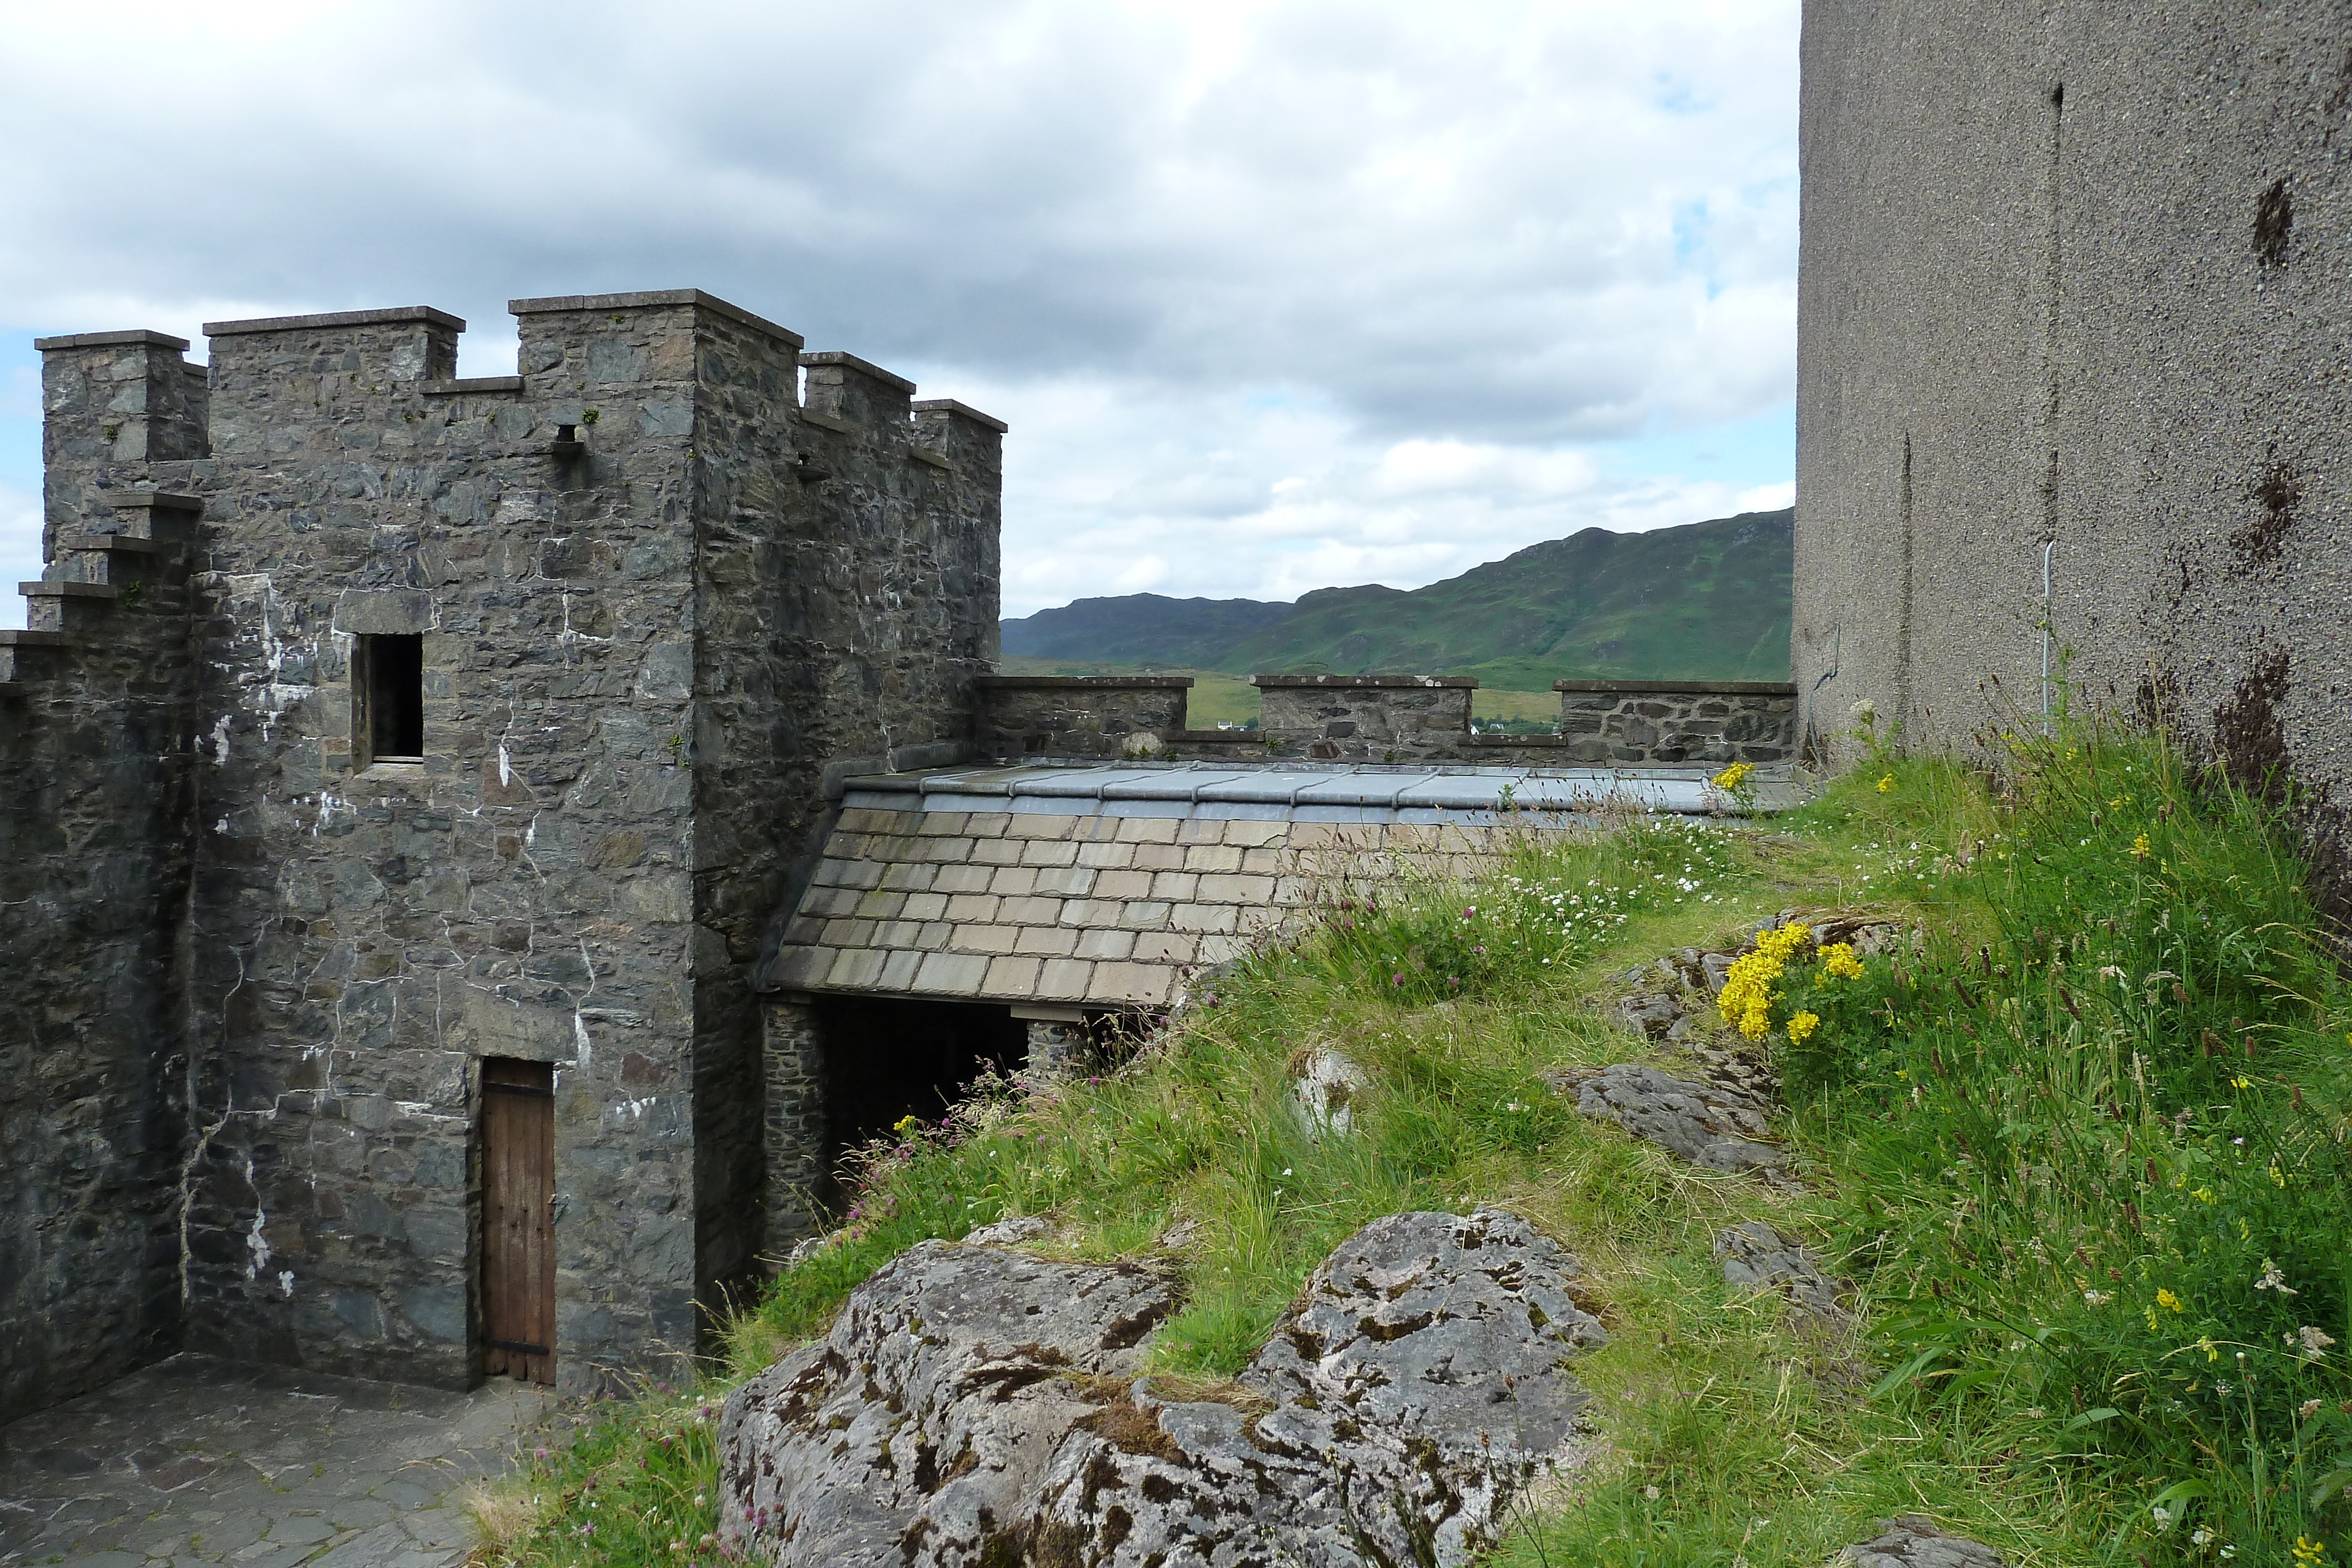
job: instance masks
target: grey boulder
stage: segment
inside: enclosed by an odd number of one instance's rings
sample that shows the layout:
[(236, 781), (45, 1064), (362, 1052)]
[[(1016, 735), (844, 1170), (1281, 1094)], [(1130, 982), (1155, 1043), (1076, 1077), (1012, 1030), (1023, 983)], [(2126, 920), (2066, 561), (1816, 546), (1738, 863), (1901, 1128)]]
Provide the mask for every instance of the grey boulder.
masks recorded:
[(1147, 1334), (1173, 1311), (1176, 1297), (1167, 1280), (1141, 1269), (1051, 1262), (1000, 1247), (966, 1247), (934, 1241), (914, 1248), (854, 1291), (826, 1339), (792, 1354), (730, 1395), (721, 1414), (722, 1531), (777, 1563), (836, 1565), (900, 1563), (902, 1546), (917, 1549), (914, 1562), (974, 1563), (990, 1541), (1024, 1515), (1058, 1437), (1097, 1408), (1080, 1378), (1129, 1378), (1139, 1368)]
[(1589, 1458), (1580, 1415), (1587, 1397), (1567, 1366), (1606, 1336), (1572, 1297), (1577, 1260), (1517, 1217), (1485, 1208), (1467, 1216), (1417, 1212), (1379, 1219), (1334, 1250), (1225, 1399), (1162, 1400), (1145, 1379), (1121, 1384), (1139, 1353), (1132, 1327), (1170, 1310), (1167, 1291), (1134, 1269), (1044, 1263), (997, 1249), (918, 1248), (861, 1286), (827, 1340), (781, 1363), (730, 1397), (721, 1427), (723, 1530), (754, 1555), (795, 1568), (870, 1563), (976, 1568), (984, 1561), (1221, 1568), (1285, 1560), (1320, 1568), (1379, 1561), (1458, 1564), (1497, 1540), (1515, 1499), (1542, 1475), (1577, 1469)]
[(1840, 1303), (1838, 1288), (1811, 1251), (1787, 1239), (1764, 1221), (1752, 1221), (1726, 1229), (1715, 1238), (1711, 1250), (1721, 1262), (1726, 1283), (1761, 1291), (1778, 1291), (1789, 1298), (1791, 1314), (1826, 1328), (1842, 1329), (1851, 1325), (1851, 1316)]
[(1699, 1166), (1732, 1173), (1753, 1171), (1775, 1176), (1785, 1161), (1780, 1151), (1757, 1140), (1768, 1135), (1767, 1103), (1755, 1094), (1724, 1085), (1682, 1080), (1651, 1067), (1619, 1062), (1580, 1078), (1555, 1080), (1556, 1088), (1575, 1090), (1579, 1110), (1587, 1116), (1611, 1123)]
[(2004, 1557), (1992, 1548), (1973, 1540), (1944, 1534), (1924, 1516), (1907, 1515), (1877, 1522), (1875, 1536), (1870, 1542), (1846, 1548), (1837, 1559), (1843, 1568), (2007, 1568)]

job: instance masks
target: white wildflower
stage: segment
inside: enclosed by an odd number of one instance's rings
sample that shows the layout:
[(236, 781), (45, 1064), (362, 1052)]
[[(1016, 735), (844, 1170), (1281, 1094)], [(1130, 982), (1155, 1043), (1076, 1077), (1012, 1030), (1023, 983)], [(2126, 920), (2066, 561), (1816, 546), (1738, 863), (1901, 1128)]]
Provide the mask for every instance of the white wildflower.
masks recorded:
[(2284, 1296), (2293, 1297), (2300, 1292), (2285, 1284), (2283, 1272), (2273, 1261), (2265, 1258), (2264, 1271), (2253, 1287), (2258, 1291), (2275, 1291)]

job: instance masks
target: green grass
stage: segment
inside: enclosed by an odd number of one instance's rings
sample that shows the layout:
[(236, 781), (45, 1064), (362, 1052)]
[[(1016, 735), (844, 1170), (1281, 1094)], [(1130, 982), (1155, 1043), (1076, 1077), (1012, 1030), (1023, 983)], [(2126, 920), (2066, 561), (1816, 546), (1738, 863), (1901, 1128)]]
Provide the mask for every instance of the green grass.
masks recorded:
[[(1946, 761), (1881, 759), (1770, 830), (1673, 822), (1528, 849), (1475, 889), (1401, 884), (1374, 906), (1333, 904), (1318, 934), (1219, 978), (1178, 1030), (1118, 1074), (1024, 1099), (1007, 1087), (870, 1156), (869, 1178), (842, 1240), (790, 1271), (734, 1329), (715, 1391), (824, 1327), (846, 1291), (908, 1245), (1016, 1212), (1052, 1215), (1057, 1251), (1102, 1260), (1137, 1252), (1182, 1220), (1188, 1304), (1154, 1343), (1159, 1371), (1214, 1379), (1238, 1369), (1329, 1247), (1379, 1214), (1493, 1201), (1523, 1212), (1580, 1253), (1612, 1343), (1578, 1364), (1612, 1453), (1571, 1498), (1550, 1498), (1497, 1552), (1511, 1565), (1818, 1563), (1891, 1512), (1925, 1511), (2029, 1564), (2292, 1562), (2299, 1536), (2336, 1563), (2352, 1551), (2345, 1500), (2328, 1479), (2352, 1458), (2347, 1210), (2347, 1003), (2274, 812), (2188, 771), (2157, 741), (2086, 726), (2053, 743), (2014, 743), (2000, 788)], [(1843, 981), (1803, 961), (1783, 977), (1773, 1024), (1807, 1010), (1823, 1020), (1802, 1047), (1780, 1047), (1803, 1190), (1788, 1195), (1692, 1168), (1574, 1114), (1539, 1073), (1653, 1054), (1595, 1007), (1627, 966), (1676, 945), (1729, 943), (1781, 907), (1861, 902), (1906, 915), (1924, 942)], [(611, 1407), (504, 1495), (540, 1498), (509, 1559), (531, 1563), (697, 1561), (716, 1485), (699, 1404), (661, 1393)], [(1826, 1343), (1792, 1331), (1777, 1304), (1725, 1288), (1708, 1243), (1723, 1226), (1754, 1217), (1808, 1238), (1856, 1282), (1861, 1343)], [(1310, 1141), (1283, 1105), (1296, 1054), (1325, 1042), (1363, 1063), (1377, 1084), (1352, 1138)]]

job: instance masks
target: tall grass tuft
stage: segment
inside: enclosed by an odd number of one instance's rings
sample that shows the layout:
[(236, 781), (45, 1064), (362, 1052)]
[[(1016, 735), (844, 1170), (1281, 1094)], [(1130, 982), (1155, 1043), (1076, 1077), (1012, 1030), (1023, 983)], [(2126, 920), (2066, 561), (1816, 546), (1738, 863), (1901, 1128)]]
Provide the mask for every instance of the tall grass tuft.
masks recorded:
[(2010, 739), (2003, 789), (1956, 811), (1949, 768), (1908, 768), (1844, 781), (1823, 810), (1895, 835), (1964, 824), (1941, 848), (1939, 879), (1977, 917), (1931, 927), (1917, 952), (1874, 960), (1843, 980), (1816, 965), (1792, 983), (1786, 1005), (1823, 1021), (1781, 1058), (1802, 1134), (1838, 1173), (1834, 1232), (1864, 1280), (1891, 1366), (1874, 1394), (1938, 1425), (1996, 1421), (2023, 1462), (2060, 1468), (2118, 1501), (2109, 1540), (2190, 1560), (2312, 1563), (2351, 1547), (2340, 1490), (2352, 1475), (2352, 1236), (2346, 992), (2277, 813), (2222, 779), (2189, 769), (2163, 739), (2094, 721), (2065, 724), (2053, 739)]

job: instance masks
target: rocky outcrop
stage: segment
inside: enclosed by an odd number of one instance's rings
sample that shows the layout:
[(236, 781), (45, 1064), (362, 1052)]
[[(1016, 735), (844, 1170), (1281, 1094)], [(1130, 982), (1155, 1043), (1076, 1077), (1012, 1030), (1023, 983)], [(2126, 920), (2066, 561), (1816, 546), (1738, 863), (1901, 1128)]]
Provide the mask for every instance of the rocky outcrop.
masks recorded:
[(1752, 1221), (1725, 1229), (1714, 1239), (1713, 1255), (1721, 1261), (1726, 1283), (1759, 1291), (1776, 1291), (1788, 1297), (1791, 1314), (1822, 1329), (1842, 1331), (1851, 1326), (1852, 1317), (1840, 1303), (1838, 1287), (1811, 1251), (1780, 1235), (1772, 1226), (1761, 1221)]
[(1846, 1548), (1836, 1560), (1840, 1568), (2007, 1568), (2005, 1559), (1994, 1549), (1969, 1539), (1944, 1534), (1925, 1516), (1908, 1515), (1878, 1521), (1873, 1541)]
[(1634, 989), (1616, 1004), (1623, 1025), (1644, 1039), (1685, 1051), (1700, 1064), (1701, 1081), (1678, 1080), (1654, 1069), (1618, 1066), (1595, 1074), (1552, 1074), (1555, 1089), (1575, 1089), (1584, 1113), (1611, 1121), (1697, 1164), (1727, 1171), (1759, 1170), (1774, 1180), (1783, 1156), (1759, 1141), (1766, 1134), (1765, 1113), (1780, 1092), (1768, 1040), (1748, 1040), (1726, 1025), (1717, 1003), (1737, 957), (1756, 948), (1755, 936), (1795, 922), (1807, 925), (1816, 946), (1847, 942), (1863, 956), (1899, 951), (1915, 943), (1918, 934), (1891, 915), (1862, 909), (1788, 909), (1759, 927), (1735, 951), (1682, 947), (1624, 973), (1621, 981)]
[(1048, 1221), (1035, 1216), (1013, 1216), (974, 1229), (964, 1238), (964, 1245), (1013, 1246), (1036, 1239), (1047, 1234), (1052, 1228)]
[(1547, 1078), (1557, 1092), (1575, 1092), (1578, 1109), (1586, 1115), (1609, 1122), (1697, 1166), (1734, 1174), (1753, 1171), (1777, 1180), (1786, 1159), (1780, 1150), (1758, 1140), (1768, 1135), (1768, 1103), (1753, 1094), (1715, 1083), (1676, 1078), (1653, 1067), (1620, 1062), (1586, 1074), (1555, 1074)]
[(1124, 1380), (1138, 1372), (1147, 1334), (1175, 1309), (1175, 1292), (1167, 1279), (1139, 1269), (1050, 1262), (999, 1247), (966, 1247), (934, 1241), (912, 1249), (853, 1292), (827, 1339), (789, 1356), (728, 1398), (723, 1417), (724, 1526), (730, 1535), (778, 1562), (815, 1564), (899, 1563), (902, 1545), (914, 1546), (919, 1562), (975, 1563), (988, 1542), (1029, 1512), (1056, 1438), (1101, 1408), (1088, 1379)]
[(1302, 1052), (1293, 1065), (1293, 1095), (1307, 1136), (1318, 1144), (1327, 1136), (1346, 1137), (1352, 1130), (1355, 1108), (1370, 1091), (1370, 1082), (1365, 1071), (1349, 1058), (1328, 1045), (1319, 1045)]
[(1165, 1399), (1134, 1375), (1145, 1335), (1175, 1304), (1167, 1283), (1135, 1267), (1050, 1263), (1004, 1249), (930, 1243), (908, 1252), (857, 1290), (828, 1338), (789, 1357), (730, 1396), (721, 1423), (723, 1531), (752, 1556), (793, 1568), (972, 1568), (1018, 1560), (1094, 1565), (1459, 1563), (1496, 1540), (1512, 1500), (1537, 1477), (1584, 1462), (1580, 1413), (1587, 1398), (1567, 1366), (1606, 1336), (1572, 1297), (1577, 1261), (1516, 1216), (1483, 1209), (1467, 1216), (1414, 1212), (1375, 1221), (1332, 1253), (1225, 1399)]

